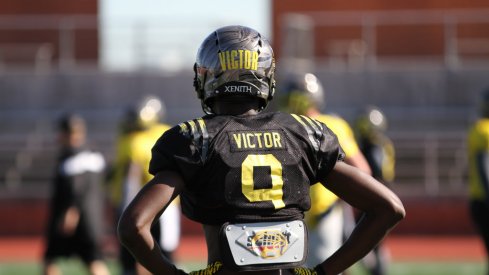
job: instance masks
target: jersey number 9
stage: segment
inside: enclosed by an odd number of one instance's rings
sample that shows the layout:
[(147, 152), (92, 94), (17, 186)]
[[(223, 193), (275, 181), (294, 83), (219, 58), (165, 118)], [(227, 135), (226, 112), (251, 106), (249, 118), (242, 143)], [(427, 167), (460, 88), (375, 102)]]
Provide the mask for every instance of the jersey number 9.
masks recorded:
[[(251, 202), (268, 201), (272, 201), (275, 209), (279, 209), (285, 207), (283, 200), (283, 188), (282, 165), (274, 155), (270, 154), (251, 154), (246, 157), (241, 166), (242, 192), (247, 199)], [(254, 189), (254, 179), (253, 177), (254, 167), (265, 166), (270, 167), (271, 175), (272, 188), (264, 189)]]

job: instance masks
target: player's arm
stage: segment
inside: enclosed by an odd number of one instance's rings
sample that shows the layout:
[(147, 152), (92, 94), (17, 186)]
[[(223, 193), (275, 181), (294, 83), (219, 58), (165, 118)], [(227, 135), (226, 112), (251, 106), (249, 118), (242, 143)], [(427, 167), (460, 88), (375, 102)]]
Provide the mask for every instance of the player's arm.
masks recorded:
[(80, 215), (80, 211), (81, 199), (82, 195), (76, 193), (76, 189), (74, 187), (74, 177), (65, 175), (59, 175), (56, 179), (57, 196), (55, 198), (57, 201), (57, 205), (62, 211), (60, 218), (57, 225), (57, 229), (59, 233), (65, 236), (69, 236), (73, 235), (79, 222)]
[(60, 227), (60, 231), (63, 235), (68, 236), (70, 236), (74, 234), (77, 227), (79, 223), (80, 217), (80, 213), (77, 207), (73, 206), (70, 206), (64, 213), (62, 217)]
[(371, 168), (362, 152), (359, 149), (357, 152), (351, 155), (346, 154), (344, 161), (346, 163), (357, 168), (370, 175), (372, 174), (372, 172)]
[(118, 236), (122, 244), (131, 252), (138, 262), (139, 262), (153, 274), (186, 274), (179, 270), (167, 259), (161, 253), (157, 243), (153, 238), (150, 231), (151, 226), (171, 202), (181, 191), (183, 187), (183, 179), (175, 172), (163, 171), (156, 174), (154, 178), (147, 184), (142, 189), (121, 216), (118, 227)]
[(321, 264), (322, 269), (328, 274), (338, 274), (362, 258), (380, 242), (388, 233), (405, 215), (405, 211), (401, 201), (393, 192), (372, 177), (358, 169), (342, 162), (337, 162), (334, 168), (323, 181), (323, 185), (345, 201), (365, 213), (364, 217), (358, 223), (351, 235), (341, 248)]

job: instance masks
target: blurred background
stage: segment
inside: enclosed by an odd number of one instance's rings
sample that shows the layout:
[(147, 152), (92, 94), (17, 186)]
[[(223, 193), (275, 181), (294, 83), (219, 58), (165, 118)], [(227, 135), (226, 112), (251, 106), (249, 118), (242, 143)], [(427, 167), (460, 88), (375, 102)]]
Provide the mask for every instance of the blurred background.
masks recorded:
[[(2, 0), (0, 4), (0, 253), (0, 274), (21, 274), (5, 268), (11, 262), (30, 262), (36, 269), (43, 252), (43, 236), (47, 218), (47, 205), (56, 153), (54, 120), (65, 111), (79, 112), (87, 119), (90, 144), (103, 153), (109, 163), (113, 161), (118, 124), (125, 109), (146, 94), (158, 95), (166, 105), (166, 122), (172, 125), (204, 114), (192, 88), (192, 68), (199, 43), (213, 30), (224, 25), (241, 24), (255, 28), (270, 39), (277, 58), (277, 71), (298, 70), (313, 72), (322, 81), (326, 94), (325, 111), (338, 113), (351, 122), (366, 104), (375, 104), (383, 110), (389, 122), (387, 133), (396, 148), (396, 178), (392, 187), (405, 203), (407, 217), (394, 231), (387, 241), (394, 262), (417, 261), (431, 250), (432, 260), (449, 262), (465, 261), (481, 273), (485, 268), (485, 254), (469, 215), (467, 199), (467, 152), (466, 139), (468, 127), (477, 117), (477, 101), (481, 91), (489, 86), (489, 2), (477, 0), (434, 0), (392, 1), (383, 0), (343, 1), (288, 0), (208, 1), (93, 0), (73, 1), (47, 0), (42, 1)], [(182, 218), (182, 246), (200, 239), (200, 227)], [(115, 254), (112, 218), (108, 218), (106, 249), (109, 258)], [(180, 249), (178, 261), (202, 261), (206, 251), (185, 254)], [(392, 274), (423, 274), (413, 266), (405, 271), (392, 270)], [(443, 274), (475, 274), (447, 272)], [(421, 240), (416, 248), (414, 240)]]

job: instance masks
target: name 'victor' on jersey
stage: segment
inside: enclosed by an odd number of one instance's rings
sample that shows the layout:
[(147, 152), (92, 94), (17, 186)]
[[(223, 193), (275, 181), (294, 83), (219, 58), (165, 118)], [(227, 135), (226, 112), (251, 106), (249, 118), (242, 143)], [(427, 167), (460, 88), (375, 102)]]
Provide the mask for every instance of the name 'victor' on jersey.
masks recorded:
[(249, 132), (247, 131), (233, 132), (229, 134), (231, 140), (231, 144), (233, 149), (241, 150), (252, 149), (283, 149), (284, 145), (281, 131), (277, 130), (275, 131)]

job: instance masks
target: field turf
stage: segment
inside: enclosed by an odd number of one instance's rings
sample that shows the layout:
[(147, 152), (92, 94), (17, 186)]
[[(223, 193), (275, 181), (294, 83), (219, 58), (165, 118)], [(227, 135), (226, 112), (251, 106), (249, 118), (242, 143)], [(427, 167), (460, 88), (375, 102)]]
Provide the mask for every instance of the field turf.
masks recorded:
[[(407, 262), (392, 262), (387, 273), (390, 275), (460, 275), (471, 274), (469, 275), (485, 274), (485, 267), (484, 263), (479, 261), (475, 262), (463, 261), (458, 262), (453, 261), (449, 262), (428, 262), (422, 261), (418, 262), (411, 261)], [(0, 274), (5, 275), (28, 275), (41, 274), (41, 265), (37, 262), (0, 262)], [(63, 274), (74, 275), (88, 275), (88, 273), (80, 262), (76, 260), (65, 260), (59, 262), (62, 270)], [(183, 262), (178, 265), (183, 270), (188, 271), (203, 268), (205, 264), (200, 262)], [(367, 275), (358, 264), (350, 269), (349, 275)], [(108, 261), (111, 274), (120, 274), (120, 268), (115, 261)]]

